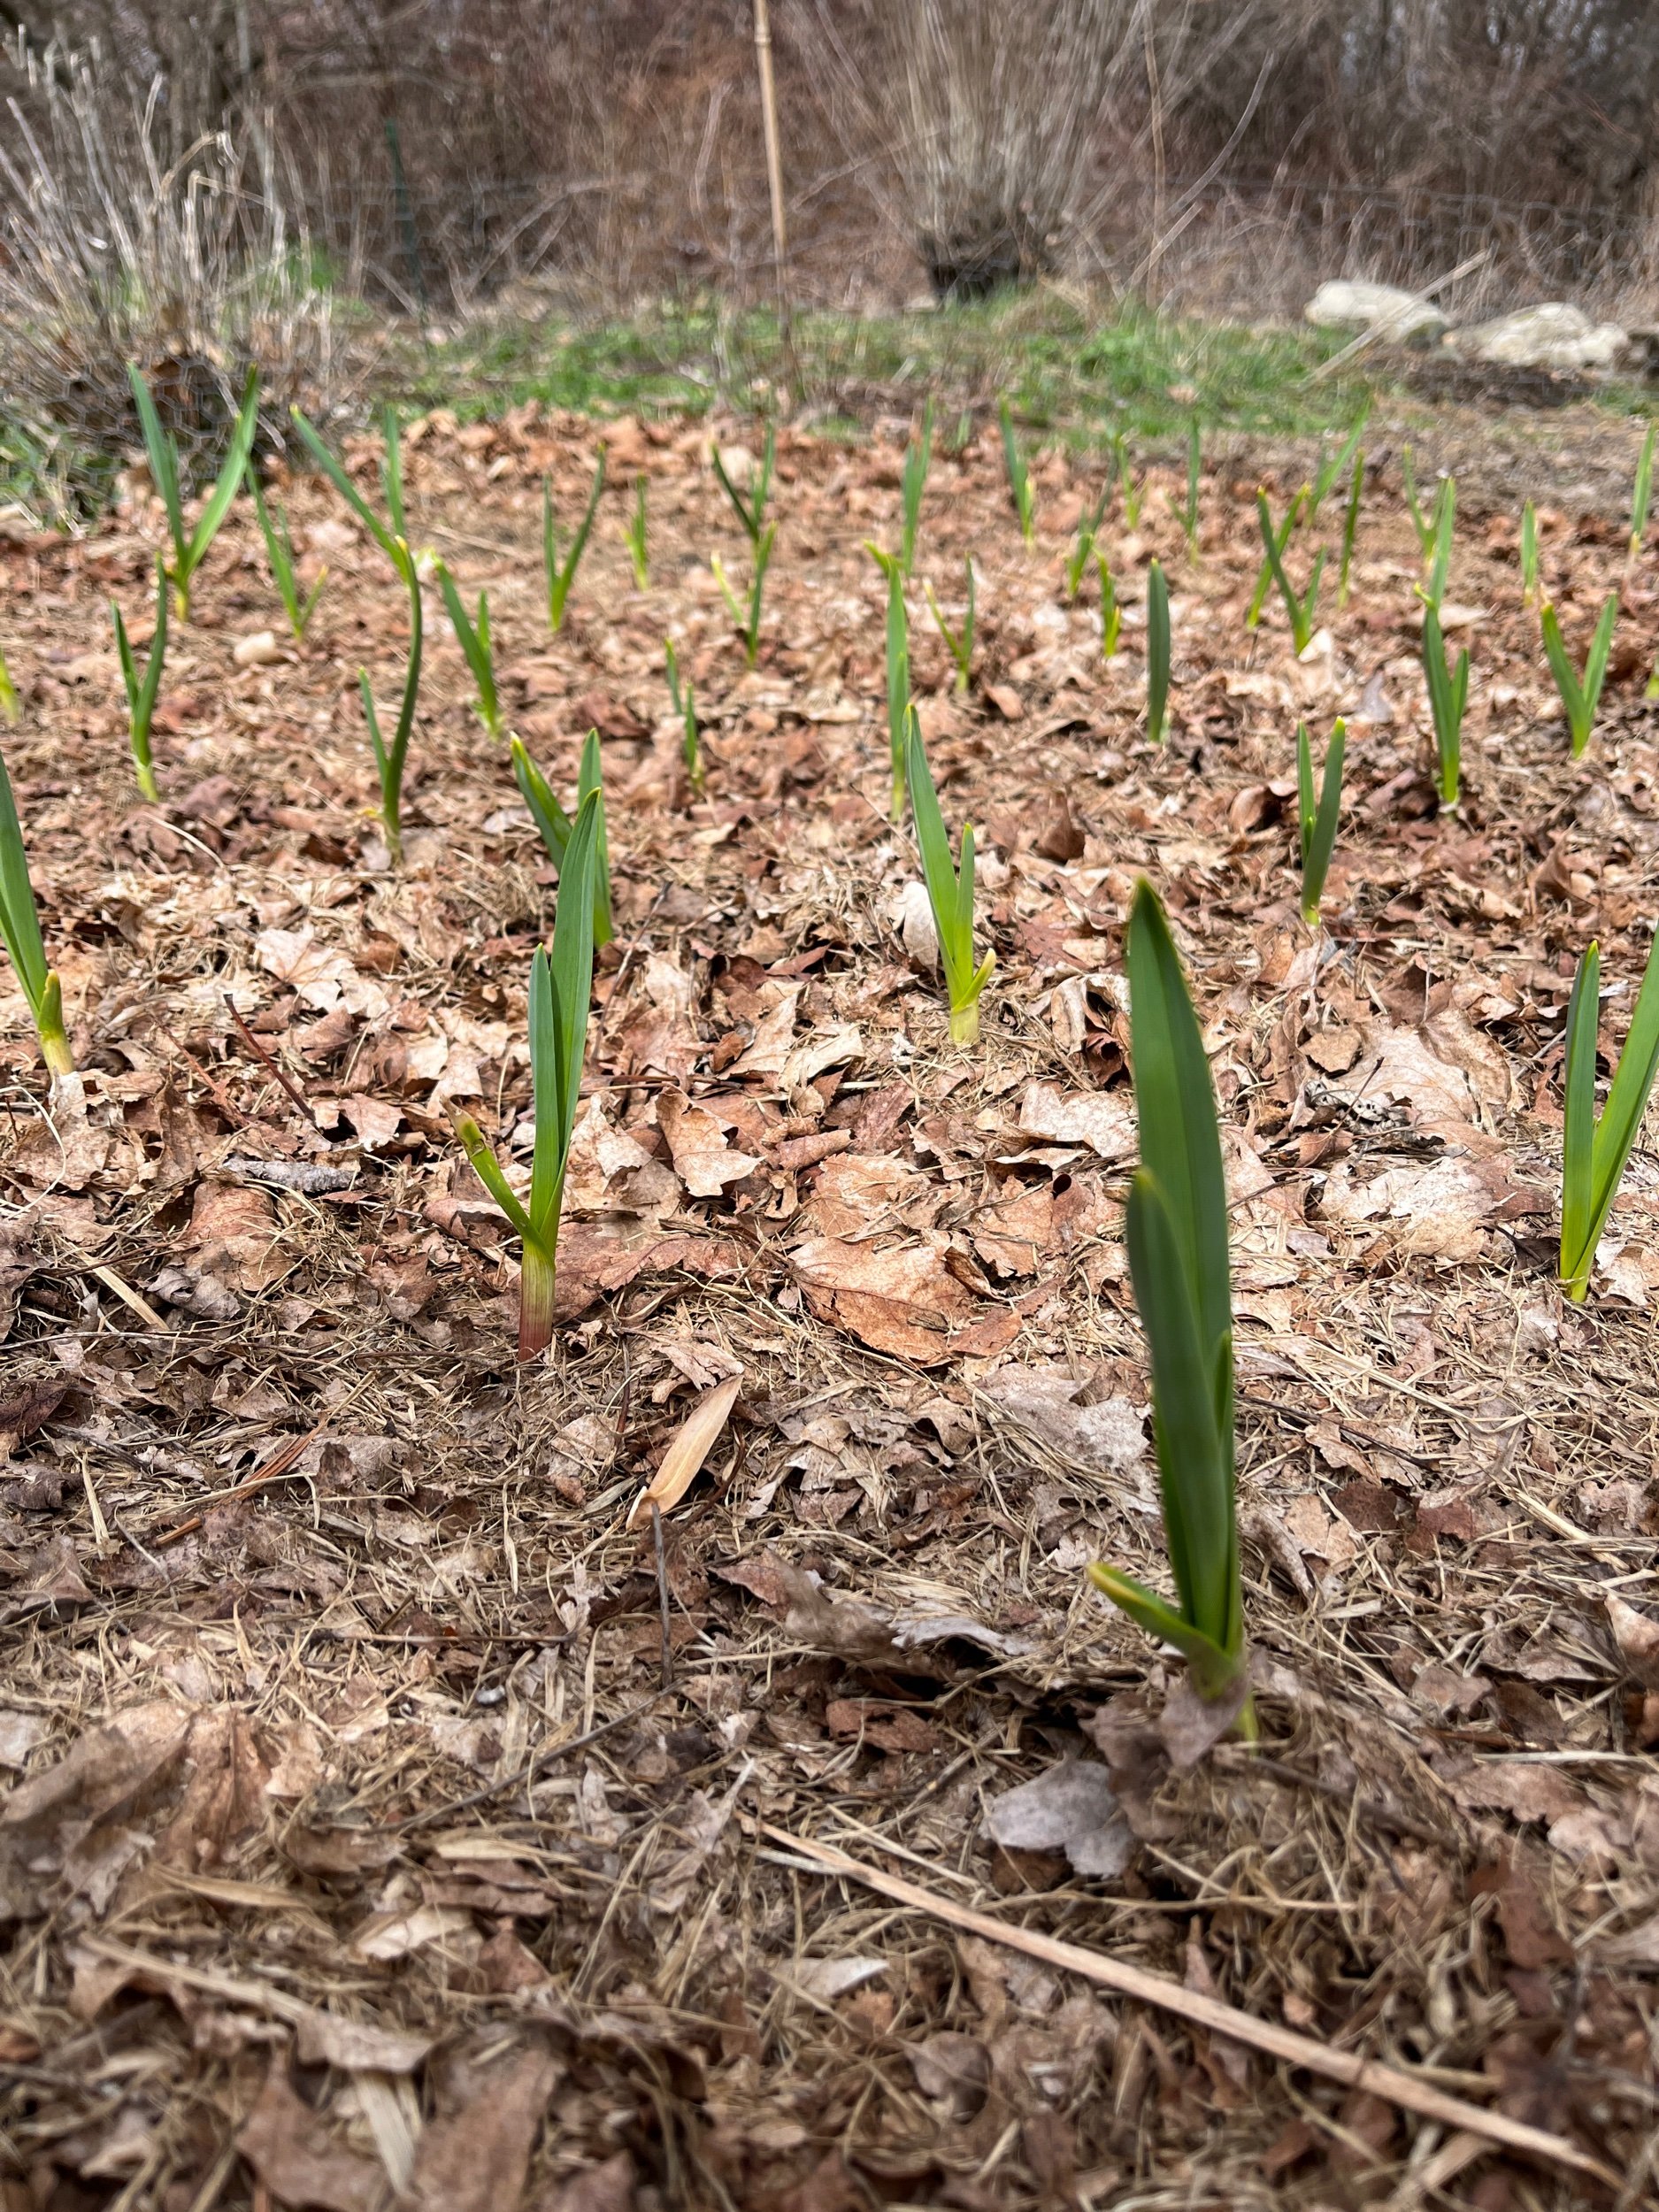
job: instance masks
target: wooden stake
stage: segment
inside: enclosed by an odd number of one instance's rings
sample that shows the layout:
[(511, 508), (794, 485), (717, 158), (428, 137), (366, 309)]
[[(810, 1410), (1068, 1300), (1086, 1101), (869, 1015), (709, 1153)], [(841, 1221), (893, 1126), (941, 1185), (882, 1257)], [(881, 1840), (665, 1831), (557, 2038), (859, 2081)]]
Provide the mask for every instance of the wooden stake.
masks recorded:
[(774, 265), (780, 323), (787, 337), (790, 325), (789, 301), (786, 276), (787, 245), (779, 127), (772, 63), (768, 0), (755, 0), (755, 39), (761, 93), (774, 254)]

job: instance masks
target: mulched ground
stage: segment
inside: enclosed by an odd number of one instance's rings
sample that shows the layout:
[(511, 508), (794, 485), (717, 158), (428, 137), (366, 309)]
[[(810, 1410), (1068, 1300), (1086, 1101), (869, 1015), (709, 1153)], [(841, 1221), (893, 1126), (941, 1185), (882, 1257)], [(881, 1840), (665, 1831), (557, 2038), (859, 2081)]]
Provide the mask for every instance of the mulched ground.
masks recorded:
[[(1464, 481), (1450, 630), (1472, 646), (1465, 801), (1441, 817), (1430, 780), (1412, 585), (1418, 570), (1393, 465), (1372, 474), (1352, 598), (1304, 664), (1275, 606), (1253, 640), (1242, 624), (1256, 572), (1249, 457), (1217, 447), (1201, 563), (1179, 537), (1183, 489), (1155, 472), (1139, 530), (1103, 535), (1128, 610), (1120, 658), (1102, 665), (1093, 589), (1064, 602), (1063, 561), (1097, 464), (1037, 463), (1038, 543), (1011, 525), (995, 439), (940, 457), (928, 488), (912, 619), (922, 713), (948, 818), (982, 826), (981, 937), (996, 947), (980, 1049), (949, 1047), (912, 890), (913, 851), (885, 819), (881, 582), (860, 541), (893, 541), (901, 443), (853, 449), (785, 432), (775, 509), (781, 526), (758, 668), (746, 673), (707, 565), (747, 557), (704, 459), (707, 431), (610, 426), (611, 488), (563, 633), (549, 637), (540, 603), (541, 480), (568, 518), (586, 488), (594, 426), (522, 411), (458, 432), (441, 418), (408, 442), (411, 525), (473, 590), (488, 588), (512, 724), (567, 795), (582, 734), (603, 735), (619, 934), (596, 985), (598, 1012), (561, 1250), (562, 1326), (549, 1362), (513, 1362), (515, 1265), (448, 1127), (453, 1105), (523, 1148), (528, 956), (552, 911), (552, 879), (434, 600), (408, 807), (409, 868), (388, 873), (367, 814), (373, 779), (355, 687), (360, 662), (390, 701), (403, 614), (383, 562), (303, 483), (291, 495), (296, 540), (332, 572), (301, 649), (250, 641), (279, 618), (248, 518), (233, 519), (176, 639), (159, 715), (159, 808), (137, 804), (105, 600), (143, 610), (155, 514), (139, 498), (84, 542), (1, 538), (5, 648), (25, 699), (7, 743), (84, 1089), (49, 1102), (23, 1007), (4, 1004), (0, 1995), (4, 2212), (82, 2208), (1478, 2206), (1539, 2211), (1612, 2199), (1598, 2184), (1118, 2000), (935, 1917), (824, 1876), (788, 1837), (829, 1844), (1006, 1924), (1041, 1929), (1564, 2136), (1651, 2199), (1659, 1969), (1659, 1171), (1639, 1153), (1590, 1304), (1563, 1310), (1552, 1280), (1563, 1017), (1577, 956), (1593, 934), (1610, 1054), (1631, 1008), (1659, 898), (1659, 721), (1641, 693), (1659, 641), (1651, 562), (1625, 576), (1621, 511), (1534, 485), (1546, 573), (1579, 651), (1617, 582), (1625, 611), (1601, 730), (1578, 764), (1519, 600), (1509, 466), (1485, 510)], [(1120, 1242), (1133, 1143), (1120, 925), (1138, 872), (1169, 900), (1212, 1046), (1234, 1194), (1248, 1613), (1264, 1731), (1257, 1753), (1184, 1728), (1178, 1676), (1090, 1590), (1086, 1563), (1117, 1560), (1163, 1583), (1144, 1363)], [(1295, 919), (1294, 728), (1352, 714), (1348, 804), (1317, 940)], [(1143, 565), (1165, 559), (1175, 592), (1175, 728), (1143, 742)], [(641, 1488), (695, 1409), (728, 1389), (729, 1412), (684, 1498), (661, 1518), (659, 1549)], [(966, 700), (926, 616), (921, 576), (959, 612), (963, 555), (979, 565), (980, 654)], [(662, 641), (672, 632), (707, 724), (707, 801), (677, 768)], [(652, 576), (634, 589), (619, 534), (636, 472), (649, 479)]]

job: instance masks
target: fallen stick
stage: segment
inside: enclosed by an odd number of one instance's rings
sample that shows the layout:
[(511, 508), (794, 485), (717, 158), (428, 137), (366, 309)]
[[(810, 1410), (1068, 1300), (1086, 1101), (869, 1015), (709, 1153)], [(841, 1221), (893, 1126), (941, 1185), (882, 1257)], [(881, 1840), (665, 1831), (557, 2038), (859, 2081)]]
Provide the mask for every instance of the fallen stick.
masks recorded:
[(851, 1857), (833, 1847), (764, 1823), (760, 1832), (822, 1870), (857, 1881), (902, 1905), (1164, 2010), (1211, 2032), (1379, 2098), (1451, 2129), (1593, 2176), (1617, 2191), (1624, 2185), (1620, 2177), (1558, 2135), (1451, 2096), (1398, 2067), (1336, 2049), (1179, 1985), (1165, 1976), (1118, 1962), (1107, 1955), (997, 1920)]
[[(322, 1436), (329, 1424), (326, 1418), (308, 1432), (292, 1439), (248, 1479), (214, 1498), (213, 1504), (227, 1505), (243, 1501), (290, 1471), (308, 1447)], [(165, 1548), (203, 1528), (206, 1512), (198, 1512), (151, 1539), (155, 1549)]]

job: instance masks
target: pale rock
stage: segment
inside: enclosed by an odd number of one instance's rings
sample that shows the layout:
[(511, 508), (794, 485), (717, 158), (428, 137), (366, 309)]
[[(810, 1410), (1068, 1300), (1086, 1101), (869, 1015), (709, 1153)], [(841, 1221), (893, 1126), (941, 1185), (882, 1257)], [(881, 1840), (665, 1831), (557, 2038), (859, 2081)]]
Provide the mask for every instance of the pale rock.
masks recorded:
[(1630, 343), (1623, 327), (1613, 324), (1595, 324), (1583, 311), (1568, 303), (1547, 303), (1451, 333), (1447, 343), (1462, 355), (1498, 365), (1560, 371), (1609, 371), (1617, 366)]
[(1305, 320), (1317, 327), (1373, 330), (1392, 341), (1426, 348), (1437, 344), (1447, 331), (1446, 317), (1432, 303), (1416, 294), (1388, 286), (1358, 280), (1333, 280), (1322, 284), (1304, 311)]
[(740, 493), (747, 493), (754, 488), (759, 471), (759, 463), (751, 450), (742, 446), (728, 446), (717, 449), (720, 464), (732, 487)]

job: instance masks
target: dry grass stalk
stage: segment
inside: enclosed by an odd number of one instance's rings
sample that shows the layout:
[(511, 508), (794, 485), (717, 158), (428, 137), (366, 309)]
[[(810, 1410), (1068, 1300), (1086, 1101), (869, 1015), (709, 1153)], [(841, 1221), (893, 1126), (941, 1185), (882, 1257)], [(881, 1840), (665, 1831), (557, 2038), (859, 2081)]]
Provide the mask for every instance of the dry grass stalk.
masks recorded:
[(336, 352), (332, 296), (314, 278), (310, 244), (290, 222), (268, 137), (258, 134), (262, 159), (251, 173), (245, 147), (223, 130), (200, 137), (174, 159), (163, 153), (165, 84), (157, 76), (142, 93), (98, 50), (21, 50), (27, 88), (36, 96), (7, 100), (11, 126), (0, 137), (0, 181), (7, 189), (0, 257), (0, 388), (25, 419), (63, 431), (97, 449), (136, 444), (138, 425), (127, 370), (136, 364), (186, 461), (222, 446), (250, 367), (259, 369), (266, 431), (279, 436), (289, 403), (324, 406), (335, 380)]
[(1440, 2123), (1619, 2187), (1620, 2177), (1563, 2137), (1452, 2096), (1397, 2068), (1315, 2040), (1157, 1975), (1120, 1962), (1099, 1953), (980, 1913), (816, 1840), (767, 1824), (763, 1831), (771, 1840), (824, 1870), (864, 1884), (883, 1895), (993, 1943), (1018, 1951), (1239, 2042)]

